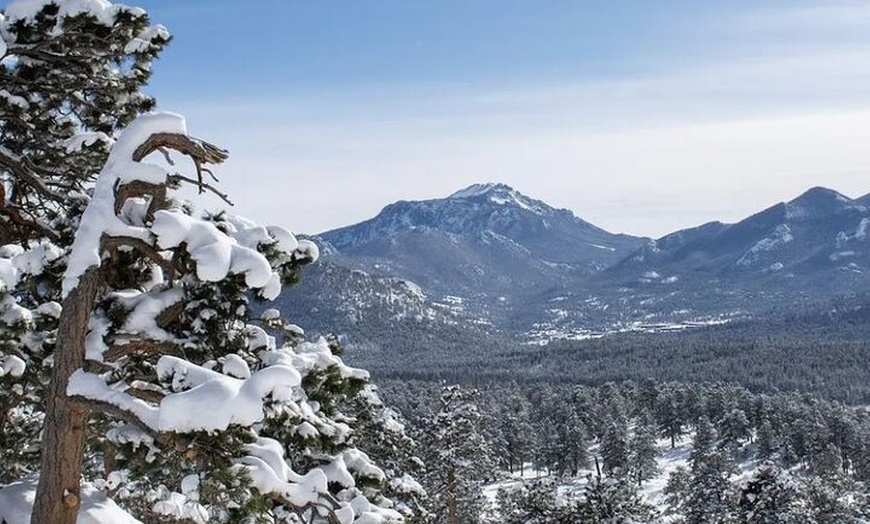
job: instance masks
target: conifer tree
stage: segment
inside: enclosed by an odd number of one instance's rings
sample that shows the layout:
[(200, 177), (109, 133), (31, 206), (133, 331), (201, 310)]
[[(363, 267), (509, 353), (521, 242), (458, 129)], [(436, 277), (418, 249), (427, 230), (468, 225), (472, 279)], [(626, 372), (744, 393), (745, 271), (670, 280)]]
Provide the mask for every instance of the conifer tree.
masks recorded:
[(454, 385), (442, 388), (439, 411), (424, 421), (420, 439), (426, 469), (424, 486), (431, 500), (431, 509), (435, 521), (450, 524), (472, 524), (482, 521), (484, 504), (482, 490), (483, 482), (495, 477), (495, 466), (488, 443), (480, 434), (480, 414), (474, 401), (477, 395), (477, 390), (466, 390)]
[(656, 447), (656, 429), (654, 421), (643, 411), (638, 418), (628, 444), (627, 471), (631, 479), (640, 486), (645, 481), (653, 477), (659, 470), (657, 462), (658, 451)]
[(575, 506), (573, 518), (560, 521), (561, 522), (577, 522), (585, 524), (651, 524), (656, 521), (657, 513), (653, 507), (642, 501), (631, 481), (627, 479), (590, 477), (584, 489), (583, 498)]
[[(391, 522), (403, 519), (382, 492), (391, 479), (354, 443), (358, 433), (347, 413), (354, 400), (369, 402), (375, 411), (380, 408), (365, 372), (345, 366), (328, 341), (305, 342), (291, 336), (290, 343), (279, 347), (267, 327), (298, 334), (300, 330), (283, 322), (278, 310), (269, 310), (255, 319), (249, 296), (270, 300), (296, 279), (299, 268), (317, 258), (317, 248), (279, 227), (264, 227), (225, 213), (194, 218), (189, 207), (171, 197), (174, 186), (191, 181), (204, 190), (218, 191), (203, 180), (206, 163), (222, 162), (227, 153), (187, 135), (182, 118), (169, 114), (152, 114), (140, 117), (121, 133), (96, 183), (94, 195), (80, 221), (63, 281), (64, 300), (49, 401), (40, 480), (34, 511), (34, 522), (60, 522), (81, 503), (78, 482), (85, 464), (84, 474), (138, 517), (153, 519), (234, 522), (269, 516), (277, 522)], [(191, 156), (198, 171), (196, 179), (143, 161), (148, 154), (166, 148)], [(97, 414), (96, 433), (87, 434), (88, 411)], [(81, 446), (86, 438), (89, 444), (87, 456)]]
[(516, 471), (523, 472), (524, 462), (530, 459), (535, 441), (535, 432), (531, 422), (531, 415), (532, 407), (524, 396), (514, 391), (508, 391), (502, 401), (496, 419), (499, 435), (496, 445), (497, 454), (506, 465), (508, 472), (512, 473)]
[[(20, 0), (11, 2), (0, 17), (0, 171), (3, 177), (0, 223), (3, 324), (0, 328), (0, 454), (2, 483), (42, 470), (33, 522), (73, 522), (80, 507), (96, 501), (117, 510), (115, 523), (127, 518), (113, 502), (99, 502), (99, 489), (114, 496), (129, 512), (153, 521), (232, 521), (265, 514), (277, 521), (399, 520), (407, 507), (383, 494), (404, 492), (412, 501), (420, 489), (412, 477), (378, 469), (355, 444), (372, 442), (363, 429), (390, 425), (363, 372), (343, 365), (328, 342), (303, 342), (274, 309), (261, 319), (251, 316), (250, 295), (273, 299), (283, 283), (293, 283), (300, 267), (316, 258), (316, 248), (279, 228), (265, 228), (226, 214), (196, 218), (169, 194), (178, 183), (191, 182), (219, 194), (205, 179), (205, 163), (222, 161), (224, 152), (186, 135), (180, 120), (168, 114), (132, 121), (155, 103), (140, 91), (150, 76), (151, 63), (170, 38), (163, 26), (151, 26), (144, 10), (95, 1)], [(174, 149), (192, 157), (198, 170), (196, 180), (141, 161), (151, 152)], [(32, 497), (33, 482), (10, 484), (3, 492)], [(360, 406), (372, 420), (354, 427), (349, 414)], [(287, 332), (290, 344), (279, 347), (266, 328)], [(46, 428), (40, 469), (37, 435)], [(42, 390), (52, 363), (54, 375), (49, 392)], [(44, 419), (42, 400), (51, 403)], [(225, 395), (237, 389), (235, 403)]]
[(715, 429), (706, 418), (701, 418), (696, 425), (696, 431), (689, 462), (690, 470), (679, 470), (671, 475), (666, 490), (671, 511), (679, 515), (683, 524), (727, 524), (731, 522), (735, 501), (735, 496), (730, 478), (735, 472), (735, 467), (729, 456), (720, 448)]
[(76, 224), (89, 199), (88, 191), (107, 157), (108, 149), (117, 131), (154, 106), (154, 100), (141, 91), (151, 75), (151, 64), (171, 38), (164, 27), (152, 24), (144, 10), (94, 0), (75, 2), (16, 0), (8, 3), (0, 16), (0, 215), (0, 391), (0, 483), (9, 482), (37, 471), (40, 457), (39, 433), (44, 425), (45, 384), (52, 364), (61, 302), (60, 283)]
[(613, 417), (604, 424), (603, 434), (600, 441), (600, 451), (604, 464), (604, 469), (608, 474), (617, 476), (626, 474), (629, 466), (629, 439), (627, 422), (618, 417)]
[(801, 524), (812, 521), (803, 501), (798, 483), (791, 475), (772, 464), (767, 464), (759, 470), (741, 491), (737, 511), (737, 523), (742, 524)]

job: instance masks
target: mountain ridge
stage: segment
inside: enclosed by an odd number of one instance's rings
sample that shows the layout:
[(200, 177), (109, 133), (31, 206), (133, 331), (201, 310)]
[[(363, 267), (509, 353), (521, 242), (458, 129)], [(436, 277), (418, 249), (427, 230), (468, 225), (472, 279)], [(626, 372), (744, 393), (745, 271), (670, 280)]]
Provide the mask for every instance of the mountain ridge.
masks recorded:
[[(450, 326), (466, 323), (487, 331), (539, 342), (612, 331), (714, 323), (775, 308), (785, 304), (799, 305), (870, 289), (870, 216), (869, 195), (854, 200), (830, 188), (814, 187), (789, 200), (777, 203), (734, 223), (710, 222), (652, 239), (610, 233), (564, 210), (527, 196), (505, 184), (483, 183), (460, 189), (443, 198), (393, 202), (366, 221), (322, 233), (318, 238), (326, 261), (384, 281), (360, 279), (354, 286), (372, 285), (394, 290), (396, 278), (417, 284), (430, 305), (412, 304), (403, 307), (419, 310), (445, 308), (450, 311)], [(436, 330), (442, 316), (429, 314), (427, 331)], [(330, 286), (330, 293), (341, 293), (339, 286)], [(371, 295), (357, 291), (354, 300)], [(319, 307), (323, 311), (340, 305)]]

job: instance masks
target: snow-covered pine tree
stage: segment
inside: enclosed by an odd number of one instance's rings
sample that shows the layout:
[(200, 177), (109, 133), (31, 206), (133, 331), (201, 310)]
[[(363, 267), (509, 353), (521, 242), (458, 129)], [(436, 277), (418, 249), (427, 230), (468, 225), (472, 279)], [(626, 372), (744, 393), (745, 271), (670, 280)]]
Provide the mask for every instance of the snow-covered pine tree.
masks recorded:
[(643, 501), (631, 481), (625, 478), (605, 477), (594, 477), (590, 476), (584, 489), (583, 496), (581, 500), (573, 506), (571, 517), (558, 521), (588, 524), (651, 524), (657, 521), (657, 512), (653, 507)]
[(742, 524), (802, 524), (813, 521), (801, 494), (799, 482), (788, 472), (772, 464), (764, 464), (753, 476), (741, 490), (740, 496), (737, 508), (737, 523)]
[(565, 401), (564, 392), (548, 386), (542, 388), (535, 400), (536, 406), (534, 425), (537, 432), (535, 447), (535, 464), (538, 469), (545, 469), (559, 476), (568, 474), (574, 475), (589, 463), (588, 444), (588, 430), (575, 403)]
[(425, 491), (417, 479), (424, 471), (425, 466), (420, 458), (416, 457), (417, 445), (406, 432), (405, 422), (400, 414), (393, 409), (384, 405), (378, 396), (376, 386), (368, 383), (360, 392), (349, 399), (344, 412), (354, 419), (354, 435), (352, 443), (365, 451), (376, 464), (384, 471), (387, 480), (380, 486), (381, 492), (377, 497), (384, 495), (394, 502), (394, 507), (405, 517), (406, 524), (421, 524), (429, 521), (429, 513), (426, 508), (428, 501)]
[(424, 421), (420, 438), (423, 459), (426, 465), (425, 487), (431, 498), (431, 510), (436, 522), (448, 524), (474, 524), (482, 521), (484, 503), (482, 488), (484, 481), (492, 479), (496, 470), (488, 442), (480, 435), (480, 414), (474, 402), (476, 390), (466, 390), (454, 385), (444, 387), (441, 394), (439, 411)]
[[(241, 522), (255, 517), (268, 522), (372, 523), (402, 521), (402, 516), (380, 492), (391, 479), (353, 444), (355, 420), (341, 410), (360, 394), (379, 409), (366, 372), (345, 366), (325, 339), (279, 347), (263, 327), (298, 329), (284, 324), (276, 310), (268, 310), (256, 320), (248, 303), (251, 292), (262, 299), (276, 298), (283, 283), (293, 282), (300, 267), (317, 258), (317, 247), (278, 227), (265, 227), (223, 213), (202, 218), (192, 217), (189, 207), (173, 199), (170, 190), (185, 181), (213, 190), (204, 180), (204, 164), (223, 161), (226, 152), (188, 136), (182, 118), (171, 114), (142, 115), (122, 132), (96, 182), (93, 197), (81, 218), (62, 283), (64, 299), (46, 421), (40, 481), (32, 522), (73, 522), (82, 502), (93, 491), (91, 485), (78, 486), (82, 473), (134, 513), (149, 520), (203, 522)], [(191, 157), (199, 173), (196, 179), (142, 161), (150, 152), (175, 150)], [(97, 424), (89, 426), (89, 410)], [(82, 456), (86, 438), (89, 454)]]
[(497, 421), (499, 437), (497, 441), (498, 454), (504, 467), (511, 473), (518, 471), (522, 474), (525, 462), (530, 459), (535, 443), (535, 430), (531, 422), (531, 405), (524, 395), (515, 390), (506, 390), (497, 416)]
[(737, 498), (729, 478), (737, 471), (732, 460), (719, 446), (716, 430), (707, 418), (701, 418), (696, 424), (695, 436), (689, 461), (690, 469), (687, 471), (681, 468), (672, 473), (665, 491), (667, 495), (670, 510), (682, 518), (677, 521), (685, 524), (730, 524)]
[(670, 439), (672, 449), (675, 447), (677, 438), (681, 437), (683, 433), (687, 418), (684, 399), (682, 398), (681, 391), (672, 384), (664, 384), (660, 389), (656, 402), (654, 415), (661, 430), (663, 437)]
[(14, 0), (5, 7), (0, 22), (0, 110), (3, 132), (0, 136), (0, 167), (3, 173), (3, 211), (0, 215), (0, 244), (21, 243), (21, 239), (57, 239), (71, 232), (67, 214), (70, 197), (85, 189), (105, 160), (109, 138), (139, 114), (152, 108), (155, 101), (141, 92), (151, 73), (151, 63), (169, 40), (169, 34), (162, 26), (150, 24), (147, 14), (142, 9), (110, 4), (103, 0)]
[(627, 423), (621, 415), (610, 418), (606, 421), (603, 427), (603, 433), (600, 439), (600, 453), (604, 463), (604, 469), (608, 475), (621, 476), (628, 473), (629, 459), (629, 437)]
[(646, 411), (642, 411), (636, 420), (628, 445), (627, 471), (630, 479), (634, 481), (639, 486), (645, 481), (655, 476), (659, 470), (657, 462), (658, 451), (656, 445), (657, 430), (653, 418)]
[(503, 488), (499, 490), (496, 499), (498, 510), (498, 522), (505, 524), (557, 524), (566, 512), (566, 503), (557, 496), (558, 486), (553, 480), (540, 480), (521, 484), (516, 487)]
[(88, 200), (86, 192), (105, 161), (112, 135), (140, 113), (153, 107), (155, 101), (140, 91), (151, 75), (151, 64), (170, 38), (165, 28), (151, 24), (145, 11), (95, 0), (68, 2), (43, 0), (17, 0), (7, 3), (0, 17), (0, 191), (0, 413), (0, 483), (10, 482), (36, 470), (39, 459), (38, 437), (43, 424), (44, 385), (50, 368), (60, 305), (60, 279), (77, 220)]
[(631, 482), (626, 479), (604, 478), (589, 476), (585, 485), (581, 491), (559, 489), (558, 485), (552, 480), (535, 481), (515, 487), (500, 490), (497, 497), (498, 513), (497, 522), (507, 524), (649, 524), (656, 522), (657, 513), (653, 507), (643, 502)]
[(722, 445), (727, 449), (733, 452), (737, 450), (744, 440), (748, 440), (751, 435), (751, 426), (744, 411), (738, 408), (733, 408), (726, 413), (718, 422), (718, 432)]

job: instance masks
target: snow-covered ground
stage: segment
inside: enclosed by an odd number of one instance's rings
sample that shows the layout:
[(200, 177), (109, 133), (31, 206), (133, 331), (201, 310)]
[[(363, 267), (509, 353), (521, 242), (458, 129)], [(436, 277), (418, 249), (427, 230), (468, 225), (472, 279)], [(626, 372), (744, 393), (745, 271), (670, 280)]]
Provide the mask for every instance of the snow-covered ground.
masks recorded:
[[(675, 448), (671, 448), (670, 439), (659, 439), (656, 445), (659, 452), (657, 460), (659, 472), (656, 476), (644, 482), (639, 492), (645, 501), (664, 512), (666, 505), (666, 497), (664, 491), (671, 473), (681, 467), (688, 467), (688, 462), (692, 447), (692, 435), (686, 435), (676, 441)], [(494, 511), (497, 511), (496, 498), (499, 490), (517, 487), (526, 482), (553, 477), (545, 471), (536, 470), (531, 463), (527, 463), (521, 472), (514, 472), (509, 478), (487, 485), (484, 489), (484, 494), (491, 504)], [(582, 469), (574, 476), (558, 479), (560, 496), (568, 496), (577, 493), (584, 488), (590, 475), (595, 475), (594, 464), (591, 469)], [(757, 463), (752, 460), (738, 463), (739, 472), (737, 476), (737, 482), (750, 478), (757, 469)], [(589, 449), (591, 455), (597, 454), (597, 444)]]

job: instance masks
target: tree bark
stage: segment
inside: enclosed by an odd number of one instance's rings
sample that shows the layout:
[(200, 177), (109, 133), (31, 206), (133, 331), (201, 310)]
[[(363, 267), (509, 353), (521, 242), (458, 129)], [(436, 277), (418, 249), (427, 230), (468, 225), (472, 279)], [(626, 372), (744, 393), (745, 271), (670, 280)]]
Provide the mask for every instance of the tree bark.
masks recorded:
[(85, 353), (85, 339), (93, 306), (102, 281), (99, 268), (94, 267), (87, 270), (80, 280), (79, 284), (64, 300), (59, 325), (51, 379), (47, 391), (45, 421), (41, 446), (41, 463), (39, 481), (30, 524), (75, 524), (80, 506), (80, 484), (88, 411), (86, 405), (67, 396), (67, 387), (71, 375), (83, 365)]

